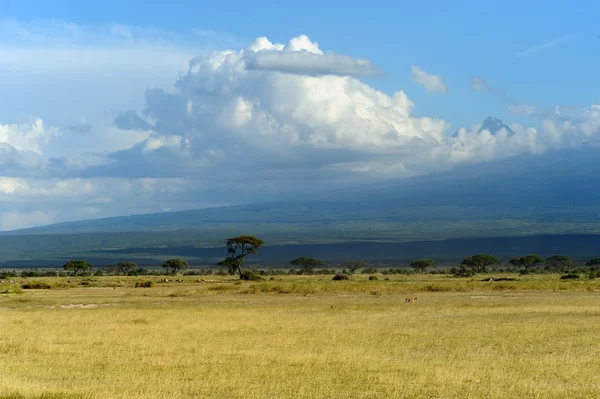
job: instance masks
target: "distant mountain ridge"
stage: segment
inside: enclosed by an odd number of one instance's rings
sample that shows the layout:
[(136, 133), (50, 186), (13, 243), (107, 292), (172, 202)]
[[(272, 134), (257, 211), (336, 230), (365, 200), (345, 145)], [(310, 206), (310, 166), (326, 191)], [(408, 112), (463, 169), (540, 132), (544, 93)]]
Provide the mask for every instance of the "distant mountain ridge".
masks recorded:
[[(283, 229), (291, 231), (299, 226), (315, 229), (327, 226), (351, 223), (368, 231), (373, 226), (388, 223), (457, 223), (478, 220), (526, 220), (544, 223), (575, 223), (573, 233), (594, 230), (600, 221), (600, 164), (597, 160), (597, 148), (584, 147), (537, 155), (525, 154), (505, 160), (481, 164), (476, 167), (465, 165), (454, 170), (406, 179), (396, 180), (316, 194), (291, 201), (276, 201), (245, 205), (121, 217), (58, 224), (2, 233), (0, 236), (42, 234), (72, 234), (102, 232), (156, 231), (208, 229), (216, 231), (261, 227), (261, 231)], [(470, 234), (478, 234), (474, 229)]]

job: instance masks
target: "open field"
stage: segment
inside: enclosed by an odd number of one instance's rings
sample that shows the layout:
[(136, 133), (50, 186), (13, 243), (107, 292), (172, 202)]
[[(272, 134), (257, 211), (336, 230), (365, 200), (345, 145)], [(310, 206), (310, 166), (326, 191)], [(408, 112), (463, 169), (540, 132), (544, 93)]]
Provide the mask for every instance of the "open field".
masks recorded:
[[(237, 283), (228, 277), (209, 277), (219, 282), (195, 282), (200, 277), (184, 277), (182, 283), (159, 283), (160, 277), (131, 277), (12, 279), (22, 283), (49, 283), (54, 289), (21, 289), (19, 284), (0, 284), (0, 398), (447, 398), (595, 398), (600, 390), (600, 280), (560, 281), (558, 275), (515, 276), (519, 281), (481, 282), (482, 277), (463, 279), (436, 275), (394, 276), (388, 280), (368, 281), (366, 276), (353, 276), (351, 281), (330, 281), (331, 276), (277, 277), (273, 281)], [(155, 280), (151, 288), (133, 288), (135, 282)], [(404, 304), (407, 296), (418, 298), (415, 304)]]

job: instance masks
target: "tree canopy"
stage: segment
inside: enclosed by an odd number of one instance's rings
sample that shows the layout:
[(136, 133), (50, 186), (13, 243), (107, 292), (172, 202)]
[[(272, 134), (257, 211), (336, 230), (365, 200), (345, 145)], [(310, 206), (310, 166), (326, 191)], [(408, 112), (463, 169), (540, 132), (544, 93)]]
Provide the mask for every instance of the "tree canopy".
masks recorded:
[(171, 273), (174, 275), (178, 273), (182, 270), (183, 270), (187, 269), (188, 265), (187, 261), (177, 258), (173, 258), (164, 262), (162, 266), (164, 268), (169, 268), (171, 269)]
[(594, 259), (590, 259), (586, 264), (586, 266), (591, 267), (600, 267), (600, 258), (592, 258)]
[(252, 254), (256, 254), (259, 248), (264, 245), (264, 241), (254, 236), (246, 235), (239, 236), (230, 238), (225, 241), (226, 244), (228, 257), (216, 264), (218, 265), (227, 267), (229, 272), (235, 273), (237, 271), (241, 280), (242, 276), (242, 265), (245, 257)]
[(574, 261), (568, 256), (564, 255), (554, 255), (546, 259), (547, 268), (558, 271), (564, 273), (570, 271), (575, 265)]
[(482, 273), (486, 271), (487, 267), (500, 262), (498, 258), (488, 254), (480, 254), (472, 256), (467, 258), (462, 261), (461, 265), (471, 269), (474, 272), (478, 273)]
[(539, 256), (535, 254), (528, 255), (514, 258), (509, 261), (512, 265), (519, 267), (524, 267), (522, 268), (528, 269), (542, 263), (544, 263), (544, 259)]
[(420, 259), (411, 262), (410, 265), (413, 269), (418, 270), (422, 273), (423, 273), (426, 268), (435, 266), (435, 262), (433, 260), (429, 259)]
[(87, 261), (83, 260), (70, 260), (62, 267), (66, 270), (72, 271), (73, 275), (81, 274), (86, 272), (90, 270), (92, 266)]
[(323, 262), (317, 259), (312, 258), (308, 257), (300, 257), (290, 262), (294, 266), (299, 267), (302, 274), (308, 274), (318, 266), (323, 266), (324, 264)]
[(135, 271), (138, 267), (136, 263), (134, 262), (126, 261), (122, 261), (117, 264), (117, 269), (119, 273), (125, 276), (126, 276), (131, 272)]
[(370, 265), (366, 262), (361, 260), (348, 260), (343, 262), (342, 262), (340, 266), (344, 269), (347, 269), (351, 275), (352, 274), (359, 270), (359, 269), (368, 267)]

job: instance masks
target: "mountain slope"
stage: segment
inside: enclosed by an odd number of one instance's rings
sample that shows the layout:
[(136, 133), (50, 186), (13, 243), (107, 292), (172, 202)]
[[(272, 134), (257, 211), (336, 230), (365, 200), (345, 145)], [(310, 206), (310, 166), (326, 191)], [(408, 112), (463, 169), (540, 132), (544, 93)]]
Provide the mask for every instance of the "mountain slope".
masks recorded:
[[(549, 153), (540, 156), (524, 155), (501, 161), (484, 164), (462, 166), (452, 171), (317, 194), (293, 201), (284, 201), (206, 209), (112, 218), (59, 224), (10, 232), (2, 235), (143, 231), (160, 231), (181, 229), (221, 231), (234, 231), (245, 228), (256, 229), (258, 225), (264, 231), (301, 226), (314, 229), (319, 226), (336, 225), (343, 230), (343, 223), (354, 223), (356, 229), (387, 223), (408, 223), (426, 222), (430, 224), (490, 220), (529, 220), (538, 223), (580, 223), (583, 231), (590, 227), (596, 228), (600, 218), (600, 164), (597, 160), (597, 148), (582, 148)], [(569, 226), (570, 231), (577, 226)]]

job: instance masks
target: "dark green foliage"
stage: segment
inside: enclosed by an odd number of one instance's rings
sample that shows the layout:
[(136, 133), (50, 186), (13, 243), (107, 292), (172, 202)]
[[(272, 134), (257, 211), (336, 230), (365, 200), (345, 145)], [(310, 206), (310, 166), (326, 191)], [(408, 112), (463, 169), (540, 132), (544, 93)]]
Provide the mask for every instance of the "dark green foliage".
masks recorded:
[(348, 260), (344, 262), (339, 266), (341, 267), (348, 270), (349, 274), (354, 274), (357, 270), (368, 267), (369, 265), (367, 262), (359, 260)]
[(379, 272), (380, 271), (376, 268), (369, 267), (371, 268), (364, 268), (361, 273), (364, 274), (374, 274)]
[(162, 267), (164, 268), (171, 269), (171, 274), (174, 275), (178, 273), (182, 270), (183, 270), (187, 269), (188, 265), (188, 263), (184, 260), (178, 258), (174, 258), (168, 260), (163, 263)]
[(227, 274), (232, 275), (234, 275), (237, 271), (238, 265), (236, 259), (232, 257), (230, 257), (223, 260), (219, 261), (216, 265), (227, 269)]
[(580, 275), (578, 274), (571, 273), (563, 275), (559, 278), (562, 280), (579, 279), (580, 277)]
[(544, 259), (539, 256), (535, 254), (528, 255), (514, 258), (509, 261), (511, 264), (517, 267), (521, 267), (527, 269), (529, 269), (533, 267), (544, 262)]
[(332, 280), (337, 281), (345, 280), (349, 280), (349, 277), (347, 275), (341, 274), (336, 274), (332, 279)]
[(571, 271), (575, 267), (575, 263), (573, 261), (569, 256), (563, 255), (554, 255), (546, 259), (546, 264), (547, 264), (546, 268), (549, 270), (556, 271), (562, 273), (567, 273)]
[(135, 288), (150, 288), (154, 286), (154, 282), (152, 281), (136, 281), (135, 286)]
[(85, 260), (70, 260), (70, 261), (66, 263), (63, 267), (65, 270), (72, 271), (73, 275), (83, 274), (89, 271), (91, 267), (90, 263), (89, 265)]
[(240, 278), (241, 280), (250, 281), (263, 281), (264, 279), (258, 274), (250, 270), (246, 270), (241, 273)]
[(593, 268), (596, 268), (600, 267), (600, 258), (592, 258), (594, 259), (590, 259), (586, 264), (586, 266)]
[(426, 268), (435, 266), (435, 262), (433, 260), (429, 259), (419, 259), (421, 260), (416, 260), (411, 262), (409, 266), (416, 270), (417, 270), (422, 274)]
[(51, 289), (52, 285), (46, 282), (29, 282), (21, 285), (22, 289)]
[(124, 276), (133, 275), (136, 270), (138, 267), (136, 263), (134, 262), (126, 261), (122, 261), (117, 264), (117, 269), (120, 274)]
[(318, 266), (323, 266), (324, 264), (323, 262), (317, 259), (312, 258), (308, 257), (301, 257), (289, 262), (294, 266), (300, 267), (300, 274), (311, 274), (314, 269)]
[(457, 277), (472, 277), (474, 274), (472, 270), (468, 268), (463, 265), (459, 266), (461, 267), (454, 267), (450, 269), (450, 273)]
[(469, 269), (474, 273), (483, 273), (492, 265), (500, 263), (499, 259), (491, 255), (487, 254), (478, 254), (464, 259), (461, 265)]

